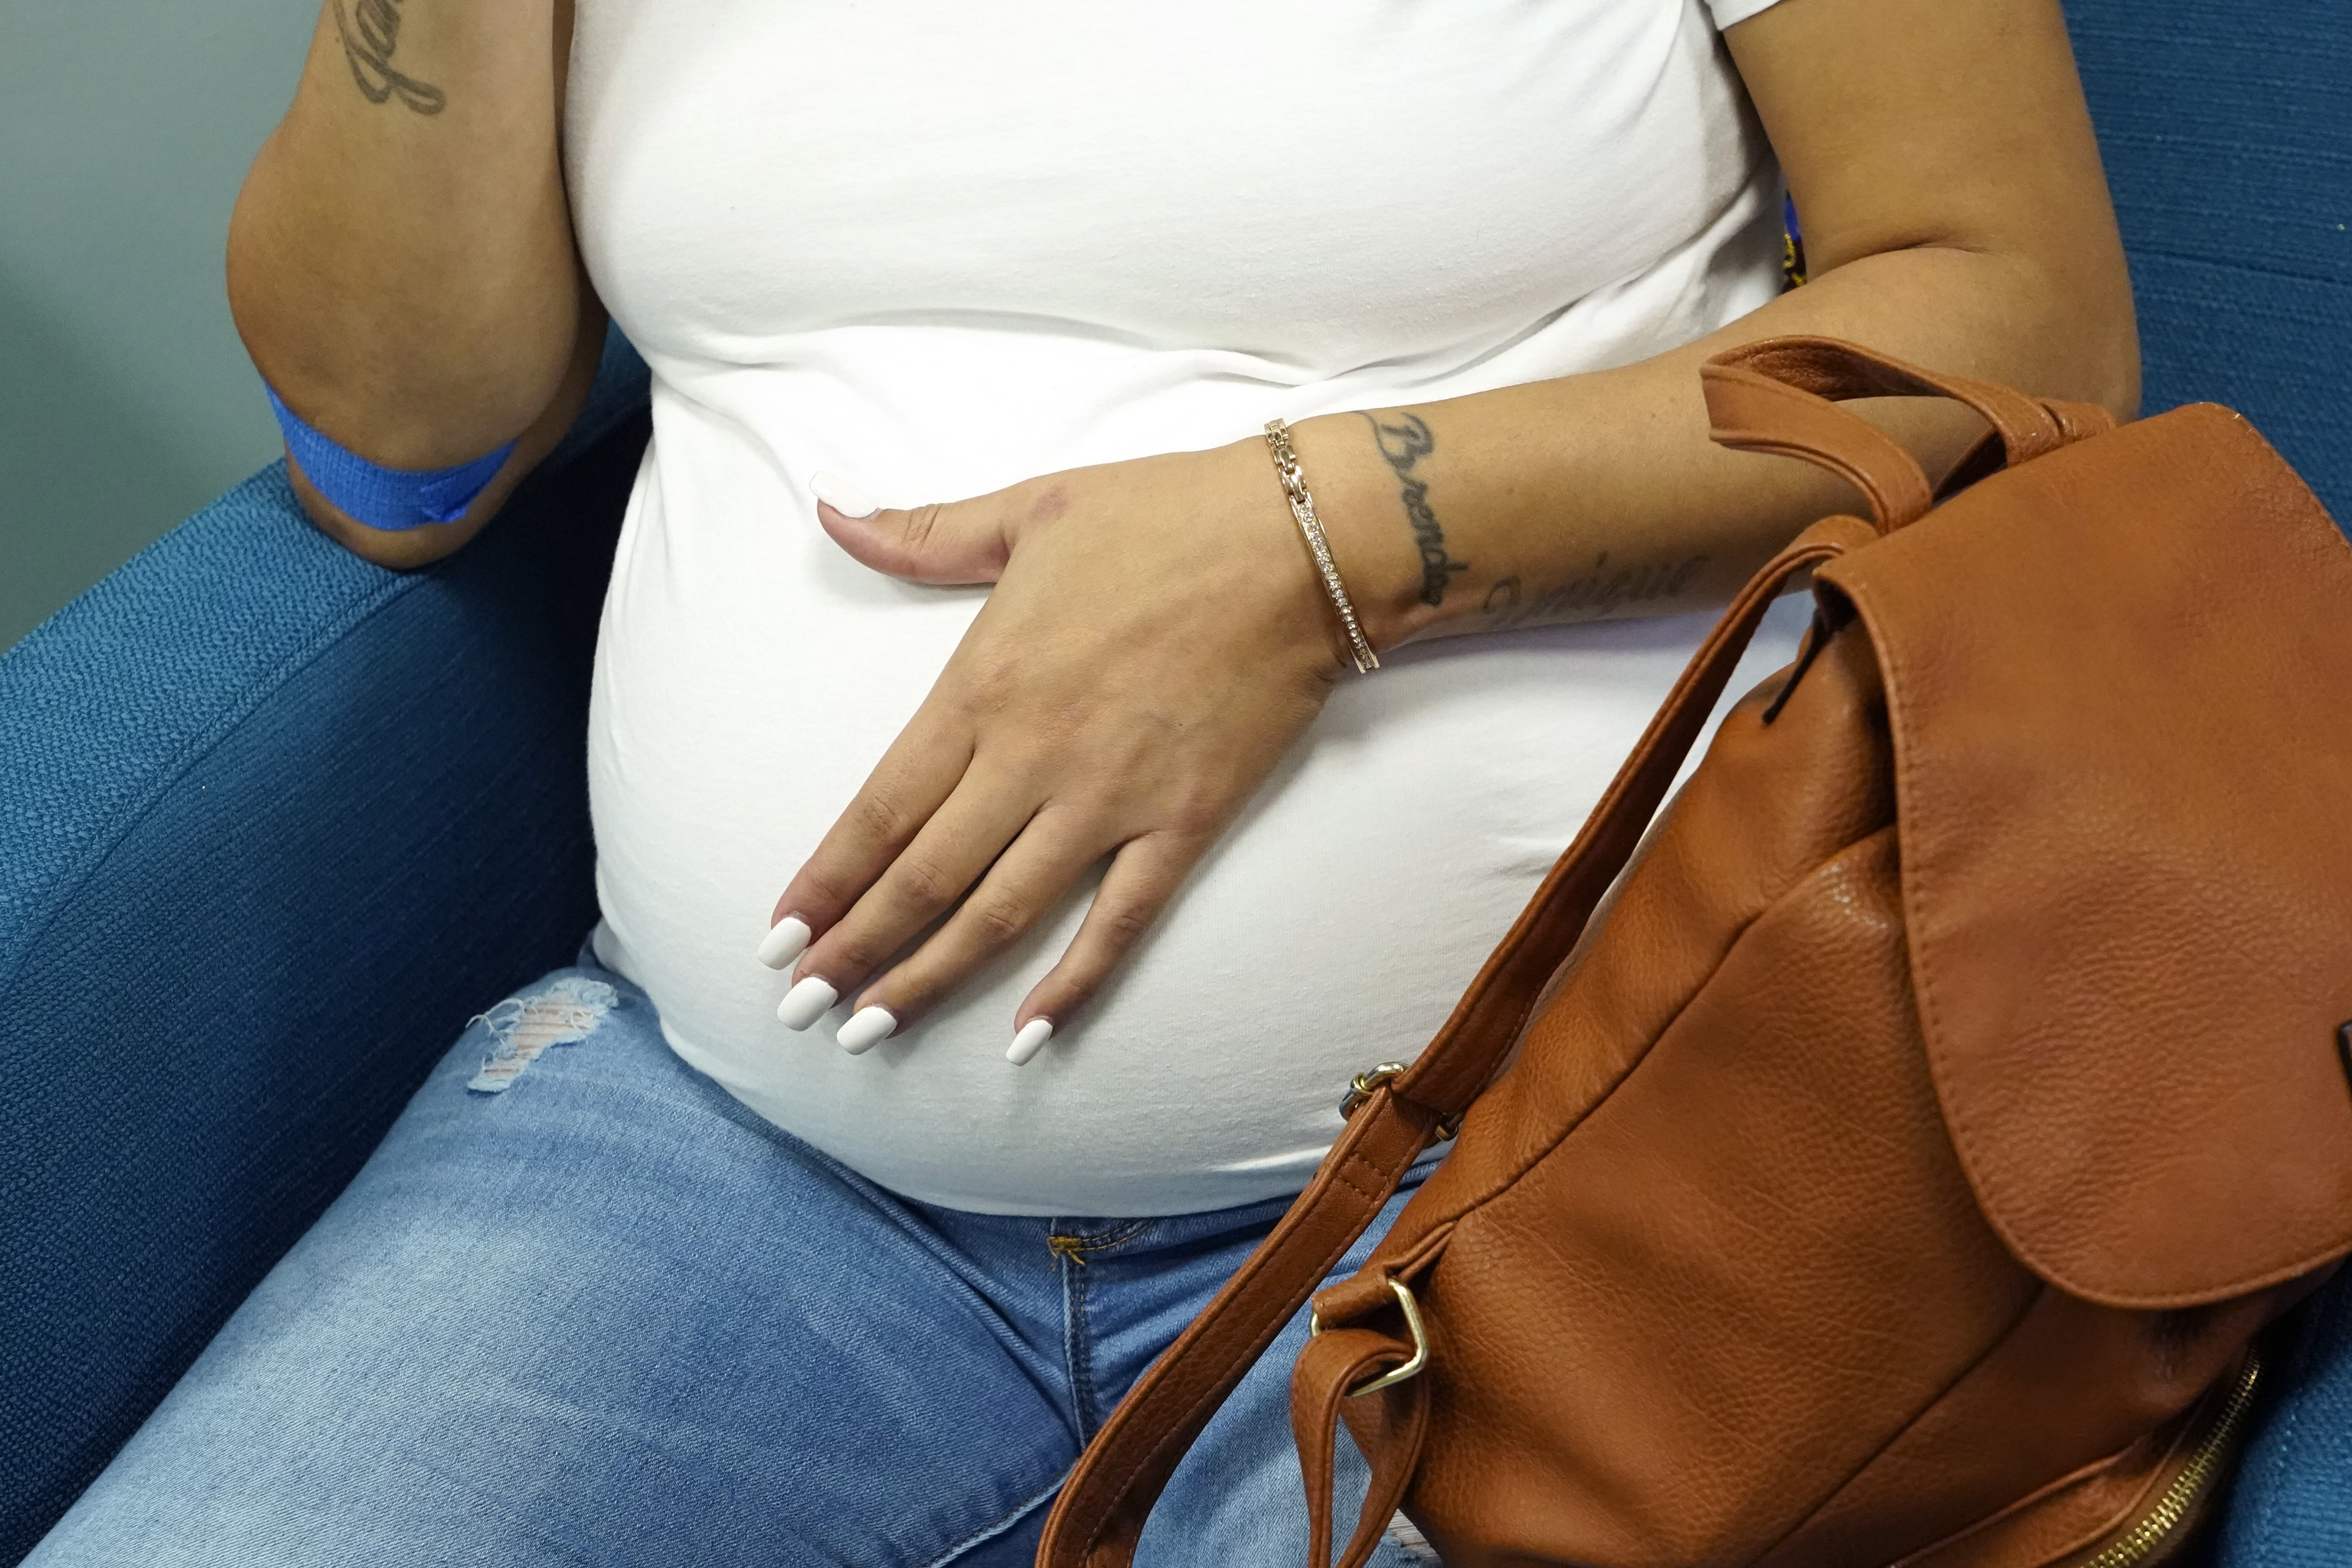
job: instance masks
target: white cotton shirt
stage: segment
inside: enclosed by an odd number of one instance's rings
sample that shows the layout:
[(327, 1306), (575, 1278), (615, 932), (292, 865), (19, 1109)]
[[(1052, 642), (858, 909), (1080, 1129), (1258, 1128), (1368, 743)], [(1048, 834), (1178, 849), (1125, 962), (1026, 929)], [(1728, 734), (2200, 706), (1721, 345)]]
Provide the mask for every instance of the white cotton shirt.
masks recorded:
[[(597, 652), (589, 750), (604, 961), (650, 993), (674, 1048), (762, 1117), (897, 1193), (968, 1211), (1132, 1217), (1218, 1208), (1297, 1191), (1334, 1138), (1350, 1076), (1418, 1053), (1577, 828), (1712, 620), (1707, 615), (1461, 638), (1395, 650), (1370, 679), (1350, 676), (1102, 994), (1022, 1069), (1004, 1059), (1015, 1007), (1076, 930), (1087, 888), (930, 1016), (856, 1058), (833, 1043), (845, 1010), (796, 1035), (773, 1015), (789, 980), (754, 960), (772, 903), (922, 700), (986, 594), (902, 584), (856, 564), (818, 529), (808, 476), (831, 469), (898, 506), (966, 497), (1073, 467), (1249, 438), (1267, 418), (1423, 402), (1643, 359), (1761, 305), (1777, 288), (1779, 177), (1717, 33), (1761, 5), (1667, 0), (1206, 0), (1182, 5), (908, 0), (580, 0), (568, 110), (568, 178), (584, 258), (602, 297), (654, 370), (654, 430), (619, 544)], [(1742, 677), (1759, 679), (1794, 643), (1785, 605)]]

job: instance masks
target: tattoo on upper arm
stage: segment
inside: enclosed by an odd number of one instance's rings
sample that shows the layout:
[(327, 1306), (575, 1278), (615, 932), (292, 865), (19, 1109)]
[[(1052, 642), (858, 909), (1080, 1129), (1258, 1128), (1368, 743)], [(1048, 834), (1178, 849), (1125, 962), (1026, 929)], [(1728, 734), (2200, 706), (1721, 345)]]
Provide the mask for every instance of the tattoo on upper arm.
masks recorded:
[(1423, 569), (1420, 602), (1433, 607), (1441, 605), (1453, 574), (1467, 570), (1468, 563), (1450, 558), (1443, 530), (1427, 500), (1427, 481), (1413, 475), (1418, 460), (1433, 450), (1433, 437), (1424, 420), (1407, 411), (1394, 424), (1385, 424), (1368, 412), (1361, 414), (1372, 429), (1380, 453), (1402, 482), (1401, 498), (1416, 540)]
[(345, 0), (332, 0), (331, 10), (345, 55), (359, 89), (369, 101), (379, 104), (395, 97), (411, 110), (425, 115), (438, 114), (446, 105), (446, 94), (440, 88), (395, 69), (392, 63), (402, 19), (397, 5), (404, 0), (353, 0), (347, 13)]
[(1597, 554), (1591, 570), (1559, 586), (1528, 596), (1517, 574), (1503, 578), (1490, 588), (1482, 605), (1492, 629), (1511, 629), (1523, 626), (1603, 619), (1622, 607), (1678, 598), (1711, 559), (1701, 553), (1677, 563), (1668, 561), (1612, 568), (1607, 552)]

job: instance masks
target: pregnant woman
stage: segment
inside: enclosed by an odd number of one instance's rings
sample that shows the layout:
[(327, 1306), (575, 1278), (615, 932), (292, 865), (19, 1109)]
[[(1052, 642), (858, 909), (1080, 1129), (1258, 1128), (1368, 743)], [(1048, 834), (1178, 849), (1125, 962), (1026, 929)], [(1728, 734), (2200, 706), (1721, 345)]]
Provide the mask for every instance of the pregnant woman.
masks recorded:
[[(231, 236), (232, 302), (288, 427), (293, 482), (317, 525), (369, 560), (411, 569), (463, 548), (575, 416), (611, 318), (653, 367), (653, 426), (604, 603), (587, 753), (604, 918), (576, 966), (486, 1008), (345, 1194), (268, 1279), (32, 1561), (62, 1564), (995, 1564), (1026, 1561), (1061, 1477), (1123, 1391), (1265, 1234), (1335, 1137), (1349, 1077), (1416, 1052), (1578, 824), (1727, 592), (1808, 521), (1854, 503), (1826, 476), (1710, 446), (1696, 367), (1739, 341), (1822, 331), (1942, 369), (2132, 412), (2137, 376), (2127, 281), (2056, 0), (1213, 0), (1181, 5), (928, 0), (328, 0), (293, 107), (254, 165)], [(1281, 1394), (1296, 1323), (1186, 1462), (1143, 1544), (1151, 1564), (1284, 1562), (1305, 1535)], [(1939, 472), (1979, 433), (1938, 403), (1864, 408)], [(1805, 224), (1812, 281), (1781, 291), (1782, 180)]]

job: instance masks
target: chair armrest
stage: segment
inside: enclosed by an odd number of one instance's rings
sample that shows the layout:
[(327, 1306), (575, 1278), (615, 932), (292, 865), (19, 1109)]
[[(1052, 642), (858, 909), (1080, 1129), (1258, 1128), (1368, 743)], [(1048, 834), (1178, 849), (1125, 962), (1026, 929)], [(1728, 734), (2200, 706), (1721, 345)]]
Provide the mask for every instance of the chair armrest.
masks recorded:
[(2271, 1391), (2239, 1468), (2213, 1559), (2223, 1568), (2339, 1568), (2352, 1561), (2352, 1274), (2340, 1273), (2302, 1311), (2284, 1342), (2271, 1348)]
[(595, 916), (582, 740), (596, 618), (620, 517), (646, 435), (645, 367), (617, 334), (576, 427), (476, 542), (427, 571), (398, 575), (352, 557), (309, 526), (276, 463), (176, 529), (0, 657), (0, 1563), (21, 1558), (134, 1429), (253, 1285), (343, 1186), (468, 1016), (571, 955)]

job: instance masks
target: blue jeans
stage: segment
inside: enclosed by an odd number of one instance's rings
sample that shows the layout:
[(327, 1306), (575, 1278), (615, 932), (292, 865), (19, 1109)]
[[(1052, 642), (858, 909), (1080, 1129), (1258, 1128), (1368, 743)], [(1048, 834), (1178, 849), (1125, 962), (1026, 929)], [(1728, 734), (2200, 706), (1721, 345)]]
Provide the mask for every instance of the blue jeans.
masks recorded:
[[(885, 1193), (751, 1114), (669, 1051), (644, 994), (583, 957), (470, 1026), (349, 1189), (245, 1303), (163, 1404), (27, 1561), (34, 1566), (405, 1568), (843, 1563), (884, 1568), (1027, 1563), (1060, 1480), (1121, 1394), (1268, 1231), (1286, 1204), (1145, 1220), (977, 1216)], [(1222, 1413), (1170, 1487), (1139, 1558), (1154, 1566), (1295, 1563), (1304, 1556), (1306, 1511), (1286, 1413), (1287, 1371), (1306, 1331), (1302, 1313)], [(1376, 1561), (1403, 1568), (1414, 1560), (1392, 1540)]]

